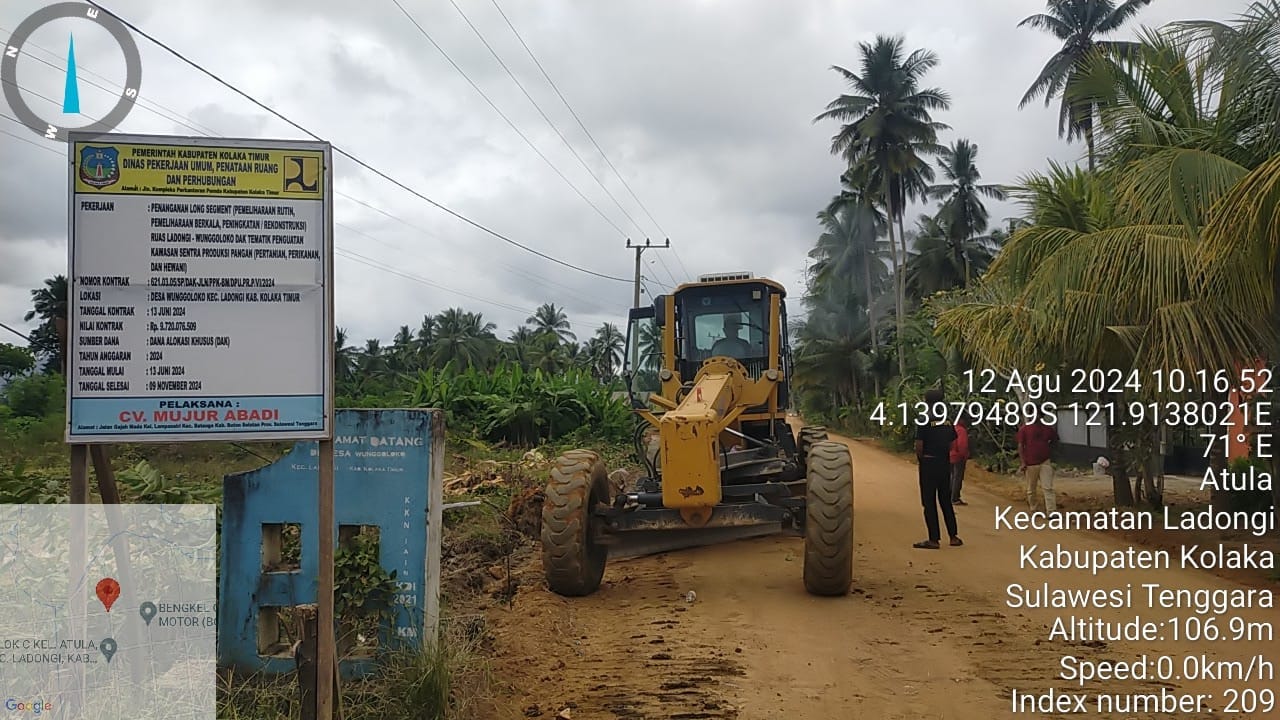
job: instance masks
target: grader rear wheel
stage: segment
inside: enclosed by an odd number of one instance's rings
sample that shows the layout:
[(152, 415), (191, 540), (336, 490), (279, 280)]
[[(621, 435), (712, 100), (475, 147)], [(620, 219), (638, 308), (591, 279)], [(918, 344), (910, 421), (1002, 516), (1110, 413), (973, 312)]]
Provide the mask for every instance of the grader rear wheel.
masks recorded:
[(817, 441), (808, 449), (805, 536), (804, 579), (806, 590), (813, 595), (836, 596), (848, 594), (852, 583), (853, 567), (853, 467), (849, 449), (845, 444), (829, 441)]
[(807, 456), (809, 448), (815, 443), (828, 440), (828, 432), (826, 427), (822, 426), (805, 426), (800, 429), (798, 434), (797, 445), (799, 453), (803, 456)]
[(596, 507), (611, 501), (610, 485), (604, 464), (595, 452), (579, 449), (566, 452), (557, 460), (551, 471), (543, 505), (541, 533), (543, 567), (548, 586), (556, 594), (573, 597), (589, 595), (597, 590), (602, 580), (609, 548), (596, 542), (594, 531), (597, 520), (591, 511)]
[(799, 430), (796, 444), (802, 470), (807, 473), (807, 458), (810, 448), (814, 443), (828, 440), (828, 434), (827, 429), (823, 426), (805, 426)]

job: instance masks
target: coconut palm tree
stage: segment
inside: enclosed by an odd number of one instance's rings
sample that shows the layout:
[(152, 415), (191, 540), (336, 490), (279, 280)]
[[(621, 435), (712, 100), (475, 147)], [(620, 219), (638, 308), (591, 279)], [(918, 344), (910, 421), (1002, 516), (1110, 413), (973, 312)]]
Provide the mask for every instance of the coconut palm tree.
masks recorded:
[(1093, 128), (1096, 107), (1088, 102), (1075, 102), (1063, 92), (1071, 84), (1095, 50), (1099, 49), (1114, 57), (1120, 57), (1135, 45), (1131, 42), (1098, 39), (1118, 30), (1152, 0), (1126, 0), (1118, 5), (1114, 0), (1047, 0), (1046, 12), (1031, 15), (1020, 22), (1018, 27), (1028, 26), (1048, 32), (1062, 42), (1062, 48), (1049, 59), (1020, 101), (1019, 108), (1024, 108), (1042, 94), (1047, 108), (1054, 97), (1062, 96), (1059, 117), (1059, 135), (1071, 140), (1082, 137), (1086, 140), (1089, 168), (1095, 168)]
[(637, 348), (639, 352), (638, 369), (653, 370), (659, 369), (662, 361), (662, 334), (661, 329), (656, 322), (650, 321), (638, 324), (638, 330)]
[(493, 333), (497, 325), (485, 321), (481, 313), (472, 313), (459, 308), (449, 308), (436, 316), (436, 337), (431, 356), (431, 364), (438, 367), (450, 362), (461, 367), (483, 368), (495, 353), (497, 340)]
[[(1232, 205), (1230, 200), (1249, 179), (1233, 180), (1246, 170), (1202, 150), (1171, 163), (1171, 155), (1188, 149), (1145, 146), (1135, 159), (1100, 172), (1056, 169), (1017, 188), (1015, 195), (1029, 202), (1031, 226), (1017, 231), (990, 269), (979, 292), (939, 315), (938, 332), (995, 367), (1029, 369), (1038, 362), (1053, 367), (1096, 367), (1137, 368), (1142, 372), (1226, 368), (1260, 357), (1276, 357), (1264, 351), (1275, 324), (1249, 310), (1271, 307), (1262, 288), (1272, 281), (1243, 268), (1268, 267), (1265, 253), (1250, 259), (1235, 250), (1258, 246), (1253, 239), (1268, 237), (1266, 228), (1253, 231), (1239, 224), (1258, 208), (1250, 204)], [(1156, 454), (1155, 428), (1136, 438), (1140, 448), (1138, 469), (1150, 497), (1158, 499), (1145, 453)], [(1113, 462), (1117, 503), (1132, 504), (1121, 462)], [(1114, 443), (1122, 429), (1107, 433), (1113, 460), (1124, 455)], [(1231, 239), (1216, 245), (1215, 239), (1226, 221)], [(1256, 292), (1233, 296), (1229, 289), (1251, 284)], [(1213, 257), (1197, 268), (1195, 257)], [(1152, 168), (1165, 167), (1163, 180)]]
[[(1003, 189), (997, 185), (980, 183), (981, 175), (976, 163), (978, 147), (966, 139), (959, 139), (952, 144), (938, 160), (938, 166), (947, 182), (930, 186), (928, 190), (930, 197), (943, 200), (938, 215), (947, 231), (947, 239), (951, 245), (955, 259), (964, 263), (963, 285), (967, 286), (971, 281), (975, 269), (969, 266), (970, 254), (965, 248), (970, 239), (987, 232), (989, 216), (981, 197), (1000, 200), (1006, 198)], [(986, 248), (987, 242), (979, 247)]]
[[(1195, 265), (1204, 278), (1200, 289), (1234, 311), (1230, 317), (1242, 319), (1254, 333), (1228, 333), (1229, 326), (1217, 325), (1218, 336), (1211, 338), (1224, 352), (1214, 359), (1222, 368), (1230, 357), (1247, 366), (1263, 358), (1274, 368), (1280, 357), (1280, 1), (1255, 2), (1233, 24), (1201, 22), (1180, 24), (1180, 29), (1204, 41), (1210, 57), (1221, 67), (1224, 80), (1221, 91), (1233, 97), (1227, 113), (1239, 120), (1234, 124), (1241, 129), (1240, 143), (1268, 158), (1250, 169), (1213, 207), (1208, 215), (1202, 242), (1196, 246)], [(1273, 483), (1272, 493), (1276, 523), (1280, 526), (1280, 483)], [(1271, 452), (1271, 476), (1280, 478), (1280, 453)], [(1273, 437), (1280, 431), (1280, 421), (1273, 412), (1270, 429)], [(1188, 316), (1186, 322), (1202, 321)]]
[(600, 379), (607, 382), (614, 377), (616, 368), (620, 366), (624, 349), (625, 337), (619, 328), (611, 323), (605, 323), (597, 331), (588, 346), (588, 354), (592, 359), (592, 367)]
[(357, 352), (356, 348), (347, 344), (348, 334), (343, 327), (336, 327), (334, 340), (335, 376), (336, 381), (340, 383), (348, 383), (354, 378), (357, 362)]
[(388, 367), (395, 372), (404, 372), (414, 368), (417, 353), (415, 345), (415, 334), (409, 325), (401, 325), (393, 339), (392, 345), (388, 350)]
[(507, 351), (506, 359), (517, 363), (526, 369), (531, 368), (531, 349), (537, 337), (533, 329), (527, 325), (522, 325), (510, 333), (505, 347)]
[(576, 343), (561, 343), (555, 335), (548, 333), (540, 333), (534, 329), (531, 335), (531, 339), (526, 351), (529, 362), (531, 368), (541, 370), (546, 373), (559, 373), (573, 362), (570, 353), (570, 347), (576, 347)]
[[(1270, 92), (1266, 78), (1229, 61), (1232, 33), (1201, 38), (1176, 24), (1140, 34), (1141, 43), (1121, 62), (1096, 54), (1069, 92), (1098, 105), (1101, 120), (1099, 149), (1113, 173), (1119, 210), (1136, 223), (1182, 222), (1192, 234), (1199, 234), (1216, 202), (1251, 171), (1280, 150), (1279, 122), (1267, 115), (1275, 107), (1279, 70), (1271, 69)], [(1253, 77), (1257, 82), (1246, 89), (1237, 86), (1236, 76)]]
[[(66, 275), (57, 275), (44, 281), (44, 287), (32, 290), (32, 309), (24, 315), (24, 321), (29, 322), (37, 317), (41, 319), (40, 325), (30, 335), (29, 345), (32, 351), (48, 357), (44, 367), (45, 372), (62, 372), (65, 368), (65, 359), (62, 346), (68, 312), (68, 287)], [(62, 332), (59, 331), (59, 325), (63, 326)]]
[(570, 331), (571, 325), (565, 312), (557, 307), (552, 303), (545, 303), (537, 308), (534, 314), (527, 318), (526, 322), (532, 325), (537, 334), (553, 336), (559, 342), (576, 342), (576, 335)]
[(375, 338), (366, 339), (365, 347), (360, 350), (357, 359), (356, 383), (357, 389), (368, 388), (368, 383), (382, 379), (394, 371), (392, 354)]
[(425, 314), (414, 337), (414, 350), (417, 356), (419, 368), (428, 366), (432, 346), (434, 342), (437, 325), (436, 318)]
[(793, 371), (797, 391), (817, 397), (824, 410), (832, 411), (842, 407), (861, 406), (868, 385), (875, 385), (875, 393), (879, 395), (879, 379), (872, 373), (873, 357), (867, 350), (870, 344), (871, 328), (866, 314), (853, 307), (855, 297), (847, 292), (805, 296), (804, 303), (808, 311), (804, 320), (795, 331), (797, 345)]
[[(858, 284), (844, 283), (851, 293), (853, 305), (869, 313), (869, 327), (878, 329), (877, 312), (877, 301), (887, 280), (880, 235), (885, 224), (883, 215), (870, 203), (868, 193), (854, 192), (834, 212), (829, 209), (818, 213), (817, 218), (824, 231), (808, 256), (815, 261), (810, 267), (813, 281), (819, 286), (829, 289), (838, 278), (859, 280)], [(870, 345), (873, 351), (878, 347), (877, 333), (871, 332)]]
[(920, 215), (914, 237), (914, 252), (906, 264), (906, 278), (908, 289), (914, 298), (924, 299), (938, 292), (969, 286), (969, 278), (986, 270), (994, 256), (996, 247), (990, 236), (982, 235), (956, 239), (945, 210), (936, 216)]
[(1277, 39), (1280, 28), (1280, 3), (1275, 0), (1254, 1), (1233, 23), (1210, 21), (1187, 21), (1172, 23), (1167, 29), (1196, 43), (1201, 53), (1208, 57), (1215, 68), (1219, 79), (1219, 92), (1232, 100), (1223, 104), (1222, 111), (1232, 117), (1234, 127), (1239, 128), (1242, 143), (1251, 148), (1257, 157), (1268, 158), (1280, 153), (1280, 43)]
[[(844, 157), (856, 170), (854, 178), (874, 184), (891, 219), (900, 219), (908, 197), (922, 185), (919, 178), (932, 172), (921, 157), (938, 153), (937, 132), (947, 126), (932, 120), (931, 111), (948, 109), (950, 102), (948, 95), (940, 89), (919, 87), (924, 74), (937, 65), (938, 59), (934, 53), (921, 49), (905, 54), (903, 38), (879, 35), (873, 43), (859, 43), (860, 72), (856, 73), (839, 66), (832, 68), (846, 80), (854, 92), (836, 97), (813, 122), (834, 118), (842, 123), (840, 131), (832, 138), (831, 151)], [(900, 337), (905, 321), (905, 288), (899, 263), (895, 262), (898, 332)], [(895, 234), (890, 224), (889, 239), (897, 254)], [(905, 375), (905, 360), (899, 352), (899, 371)]]

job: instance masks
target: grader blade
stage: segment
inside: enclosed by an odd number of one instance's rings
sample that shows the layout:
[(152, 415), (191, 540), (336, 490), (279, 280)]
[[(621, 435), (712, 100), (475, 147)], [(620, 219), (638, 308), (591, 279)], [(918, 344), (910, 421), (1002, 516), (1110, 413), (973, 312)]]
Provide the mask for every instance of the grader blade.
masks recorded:
[(783, 533), (783, 525), (779, 522), (753, 525), (672, 530), (640, 530), (617, 535), (609, 545), (609, 559), (634, 558), (699, 547), (721, 544)]

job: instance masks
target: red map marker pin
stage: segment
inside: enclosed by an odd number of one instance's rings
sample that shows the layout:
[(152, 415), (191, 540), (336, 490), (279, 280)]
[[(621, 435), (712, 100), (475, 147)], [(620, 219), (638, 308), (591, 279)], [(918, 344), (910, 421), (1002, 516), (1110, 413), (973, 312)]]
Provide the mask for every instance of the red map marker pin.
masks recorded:
[(96, 588), (96, 594), (107, 610), (109, 612), (112, 605), (120, 595), (121, 589), (119, 583), (115, 580), (111, 578), (104, 578), (97, 583)]

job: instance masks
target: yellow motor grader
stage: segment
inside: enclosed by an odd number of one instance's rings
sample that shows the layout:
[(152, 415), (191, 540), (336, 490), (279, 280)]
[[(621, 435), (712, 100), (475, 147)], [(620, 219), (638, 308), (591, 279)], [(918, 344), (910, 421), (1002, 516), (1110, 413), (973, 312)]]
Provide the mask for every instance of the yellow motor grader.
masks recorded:
[(623, 372), (632, 408), (637, 417), (636, 453), (647, 472), (630, 488), (615, 488), (597, 452), (584, 449), (570, 450), (555, 461), (545, 493), (541, 524), (542, 562), (551, 590), (565, 596), (585, 596), (597, 591), (609, 558), (789, 531), (804, 535), (803, 583), (810, 594), (830, 596), (848, 594), (853, 572), (853, 484), (851, 455), (846, 444), (830, 441), (824, 428), (812, 425), (794, 432), (785, 415), (790, 399), (791, 352), (787, 332), (784, 286), (743, 272), (704, 276), (630, 312)]

